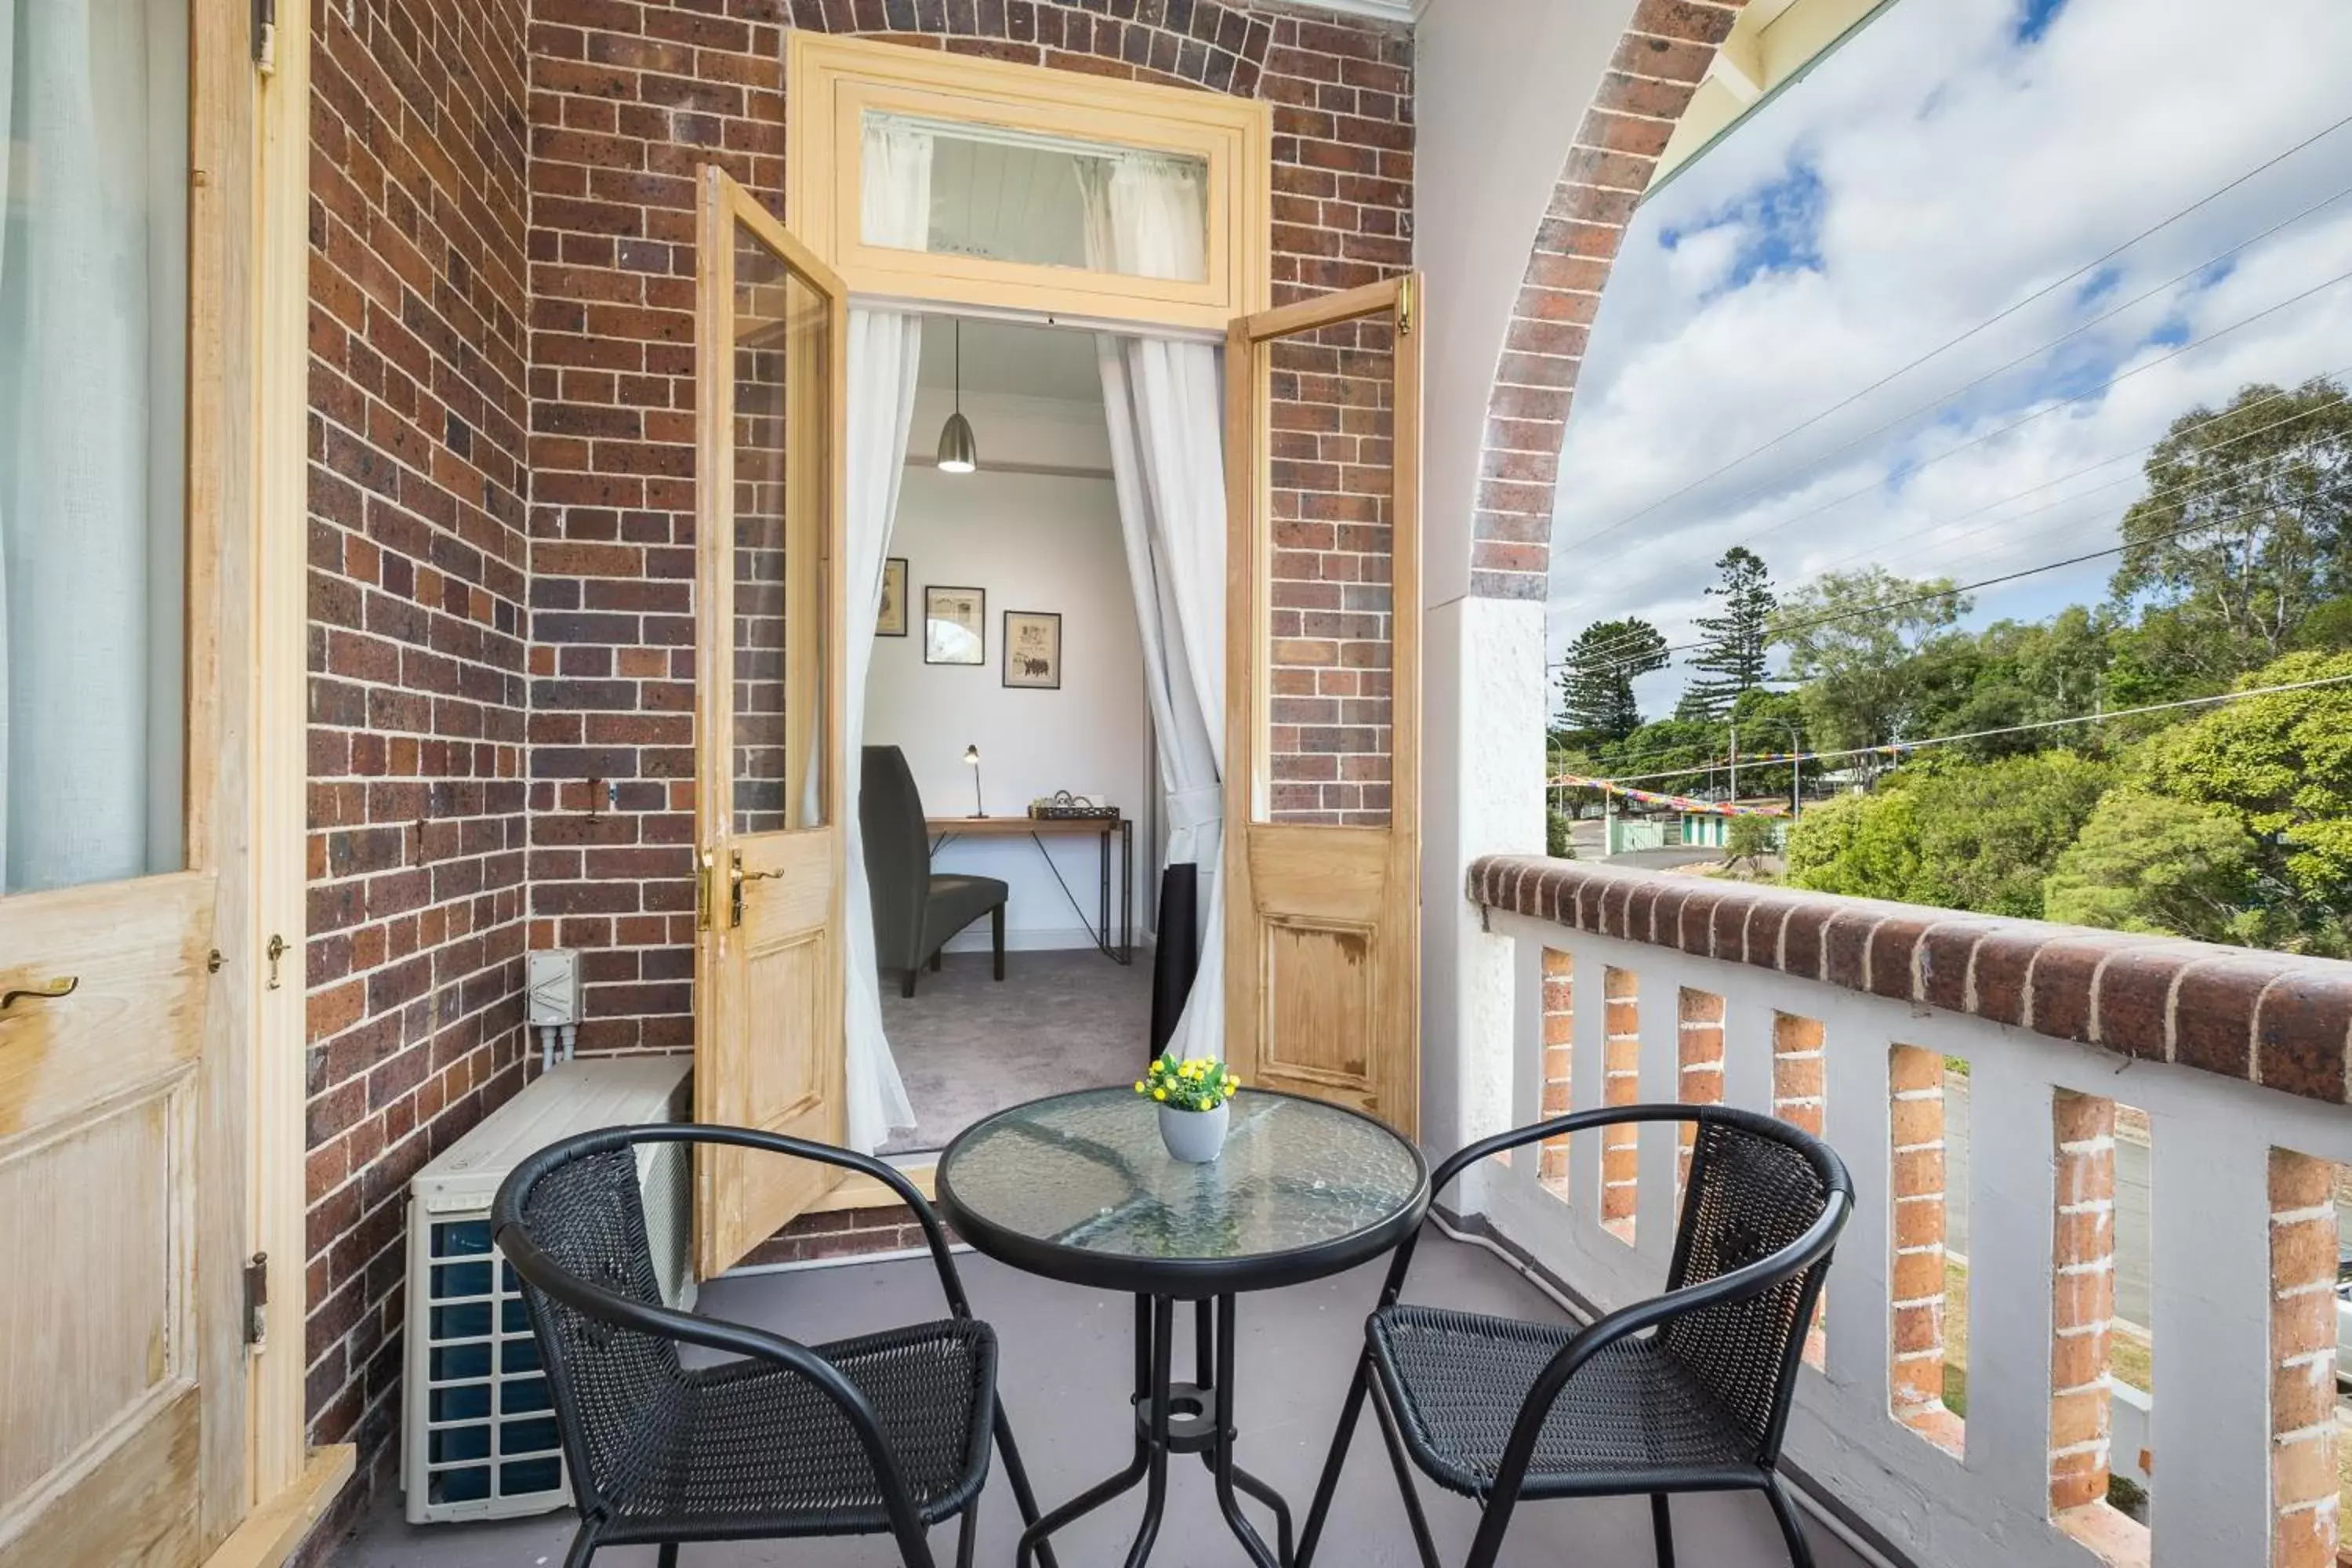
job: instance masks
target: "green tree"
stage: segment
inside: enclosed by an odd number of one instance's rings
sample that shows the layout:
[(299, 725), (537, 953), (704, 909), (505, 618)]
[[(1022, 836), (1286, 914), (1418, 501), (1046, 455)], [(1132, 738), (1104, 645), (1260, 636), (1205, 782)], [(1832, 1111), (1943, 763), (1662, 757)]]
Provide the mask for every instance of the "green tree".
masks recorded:
[(2042, 914), (2043, 884), (2056, 860), (2094, 811), (2111, 777), (2110, 768), (2071, 752), (2053, 752), (1974, 764), (1962, 761), (1901, 778), (1887, 789), (1809, 811), (1792, 831), (1788, 855), (1790, 882), (1811, 889), (2030, 919)]
[(1776, 820), (1769, 816), (1743, 816), (1731, 818), (1727, 830), (1723, 865), (1727, 868), (1735, 868), (1744, 862), (1751, 871), (1759, 868), (1764, 857), (1773, 852), (1777, 847)]
[(1721, 614), (1696, 620), (1704, 645), (1688, 664), (1696, 673), (1684, 696), (1678, 717), (1717, 718), (1727, 715), (1738, 696), (1761, 685), (1766, 676), (1769, 620), (1779, 603), (1764, 561), (1745, 547), (1735, 545), (1716, 562), (1721, 581), (1705, 592), (1723, 601)]
[(2149, 738), (2137, 756), (2149, 793), (2226, 812), (2255, 845), (2255, 868), (2262, 901), (2292, 933), (2278, 940), (2315, 951), (2334, 952), (2352, 948), (2352, 654), (2294, 653), (2276, 660), (2238, 683), (2244, 689), (2327, 680), (2341, 682), (2234, 700)]
[(2042, 885), (2050, 869), (2095, 810), (2113, 776), (2111, 768), (2071, 752), (2053, 751), (1975, 764), (1958, 761), (1911, 784), (1918, 824), (1920, 875), (1909, 896), (1916, 901), (1999, 915), (2035, 918), (2044, 914)]
[(1786, 849), (1786, 874), (1789, 884), (1815, 890), (1856, 896), (1906, 900), (1919, 880), (1919, 840), (1916, 804), (1907, 789), (1893, 788), (1873, 793), (1843, 795), (1809, 808), (1791, 827)]
[(1664, 667), (1668, 660), (1665, 639), (1647, 620), (1630, 618), (1592, 622), (1570, 644), (1561, 679), (1561, 733), (1591, 742), (1621, 740), (1640, 726), (1641, 720), (1633, 687), (1636, 678)]
[(2141, 608), (2142, 665), (2209, 686), (2252, 670), (2293, 647), (2301, 620), (2315, 605), (2352, 589), (2352, 402), (2333, 381), (2317, 377), (2289, 392), (2269, 384), (2249, 384), (2221, 412), (2200, 406), (2179, 417), (2143, 465), (2148, 493), (2126, 512), (2121, 530), (2126, 548), (2109, 584), (2115, 605)]
[(2252, 938), (2247, 914), (2258, 900), (2255, 842), (2226, 810), (2120, 787), (2105, 795), (2074, 843), (2063, 850), (2042, 888), (2045, 918), (2068, 923), (2222, 942)]
[(1961, 742), (1953, 749), (1974, 761), (2060, 747), (2094, 750), (2103, 743), (2100, 730), (2066, 726), (2035, 731), (2015, 727), (2073, 717), (2115, 705), (2105, 689), (2115, 653), (2116, 623), (2112, 615), (2073, 605), (2045, 622), (2000, 621), (1974, 635), (1948, 632), (1933, 638), (1917, 658), (1919, 700), (1916, 721), (1921, 734), (1949, 735), (2008, 729), (2014, 731)]
[(1829, 574), (1788, 596), (1771, 618), (1771, 638), (1789, 648), (1788, 675), (1806, 683), (1801, 694), (1812, 733), (1826, 745), (1847, 748), (1883, 744), (1900, 737), (1920, 712), (1924, 672), (1916, 658), (1933, 636), (1952, 626), (1970, 605), (1966, 596), (1953, 594), (1950, 579), (1907, 580), (1874, 566), (1854, 572)]

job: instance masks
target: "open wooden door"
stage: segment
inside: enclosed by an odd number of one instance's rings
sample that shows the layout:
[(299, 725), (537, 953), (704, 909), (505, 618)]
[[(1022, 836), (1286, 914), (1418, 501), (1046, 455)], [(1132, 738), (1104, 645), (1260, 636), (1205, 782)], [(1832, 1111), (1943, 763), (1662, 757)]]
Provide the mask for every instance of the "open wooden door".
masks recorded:
[[(99, 27), (83, 6), (17, 6), (16, 130), (0, 125), (0, 206), (9, 243), (0, 289), (0, 365), (21, 396), (0, 392), (0, 1568), (125, 1563), (177, 1568), (201, 1563), (247, 1511), (247, 1047), (262, 960), (249, 937), (253, 497), (242, 265), (249, 226), (253, 82), (242, 6), (115, 6)], [(277, 1312), (275, 1332), (301, 1346), (299, 1300)], [(284, 958), (299, 988), (301, 954)]]
[(1413, 275), (1237, 320), (1229, 331), (1227, 358), (1229, 510), (1225, 901), (1227, 1055), (1246, 1081), (1354, 1105), (1412, 1136), (1418, 1116), (1421, 332), (1419, 277)]
[[(723, 171), (708, 166), (701, 178), (698, 313), (698, 944), (695, 1094), (698, 1118), (837, 1143), (844, 1132), (844, 995), (840, 936), (844, 871), (845, 650), (843, 646), (846, 295), (837, 278)], [(837, 1171), (772, 1156), (704, 1149), (698, 1154), (695, 1226), (699, 1272), (722, 1272), (836, 1184)]]

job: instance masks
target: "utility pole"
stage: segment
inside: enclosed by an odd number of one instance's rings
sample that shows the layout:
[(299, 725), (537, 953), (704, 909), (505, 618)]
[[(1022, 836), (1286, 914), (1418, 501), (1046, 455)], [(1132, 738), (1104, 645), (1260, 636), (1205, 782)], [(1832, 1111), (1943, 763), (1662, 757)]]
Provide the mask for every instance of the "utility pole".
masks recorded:
[(1729, 799), (1736, 804), (1738, 797), (1738, 761), (1737, 723), (1736, 719), (1731, 722), (1729, 755)]
[(1790, 742), (1792, 776), (1791, 788), (1791, 822), (1798, 820), (1801, 812), (1801, 786), (1802, 748), (1794, 727), (1784, 721), (1783, 727)]

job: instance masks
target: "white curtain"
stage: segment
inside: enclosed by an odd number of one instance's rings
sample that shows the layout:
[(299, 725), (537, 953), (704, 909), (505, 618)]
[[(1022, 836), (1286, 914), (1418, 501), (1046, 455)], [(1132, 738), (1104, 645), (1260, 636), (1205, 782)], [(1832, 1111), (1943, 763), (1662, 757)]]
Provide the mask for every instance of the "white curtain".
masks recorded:
[[(884, 1030), (868, 882), (857, 812), (866, 697), (888, 546), (908, 450), (919, 361), (921, 319), (909, 313), (860, 309), (849, 311), (846, 517), (850, 625), (844, 631), (848, 655), (845, 766), (848, 771), (850, 818), (846, 824), (846, 1141), (850, 1148), (872, 1153), (897, 1130), (915, 1125), (915, 1116)], [(932, 138), (916, 127), (870, 123), (864, 137), (863, 224), (867, 243), (923, 248), (929, 232)]]
[[(1226, 517), (1219, 355), (1212, 344), (1104, 335), (1097, 340), (1122, 533), (1142, 640), (1150, 700), (1159, 741), (1165, 816), (1171, 829), (1165, 863), (1197, 865), (1202, 916), (1200, 968), (1171, 1046), (1181, 1057), (1223, 1055), (1223, 766), (1224, 736)], [(1204, 198), (1198, 167), (1137, 153), (1082, 166), (1090, 265), (1132, 275), (1177, 279), (1204, 276)]]
[(177, 861), (179, 573), (184, 236), (177, 216), (184, 181), (184, 37), (174, 7), (131, 0), (0, 0), (0, 144), (40, 177), (38, 188), (10, 191), (0, 165), (0, 778), (6, 889), (30, 889), (131, 877)]

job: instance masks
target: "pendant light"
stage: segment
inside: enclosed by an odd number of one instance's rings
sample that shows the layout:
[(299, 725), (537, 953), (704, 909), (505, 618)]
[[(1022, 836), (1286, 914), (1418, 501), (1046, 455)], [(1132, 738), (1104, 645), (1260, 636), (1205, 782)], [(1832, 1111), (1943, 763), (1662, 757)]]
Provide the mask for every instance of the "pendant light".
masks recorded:
[(938, 447), (938, 469), (944, 473), (961, 475), (974, 472), (977, 466), (977, 445), (972, 426), (961, 411), (961, 318), (955, 321), (955, 407), (943, 427)]

